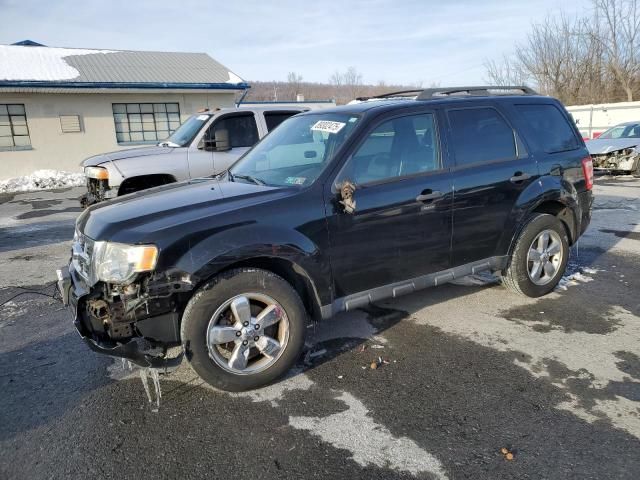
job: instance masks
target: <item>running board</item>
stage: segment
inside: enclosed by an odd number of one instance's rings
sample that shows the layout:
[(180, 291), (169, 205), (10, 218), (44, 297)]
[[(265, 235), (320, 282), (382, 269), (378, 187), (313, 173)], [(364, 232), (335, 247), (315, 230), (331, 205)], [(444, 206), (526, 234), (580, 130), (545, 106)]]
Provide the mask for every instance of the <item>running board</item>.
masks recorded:
[(450, 269), (382, 286), (336, 299), (332, 304), (321, 306), (321, 314), (323, 319), (329, 318), (342, 311), (349, 311), (366, 306), (374, 302), (397, 297), (434, 286), (438, 286), (468, 275), (486, 271), (502, 270), (506, 267), (508, 256), (496, 256)]

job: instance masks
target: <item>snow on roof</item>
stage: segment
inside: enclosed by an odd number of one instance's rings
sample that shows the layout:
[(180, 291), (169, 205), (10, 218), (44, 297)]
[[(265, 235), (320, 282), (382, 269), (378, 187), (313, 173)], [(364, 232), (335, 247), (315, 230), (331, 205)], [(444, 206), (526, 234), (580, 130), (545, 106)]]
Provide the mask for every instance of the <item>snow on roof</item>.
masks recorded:
[(80, 72), (65, 61), (65, 57), (73, 55), (84, 55), (113, 53), (113, 51), (39, 47), (8, 46), (2, 45), (0, 49), (0, 80), (16, 80), (51, 81), (70, 80), (80, 77)]
[(8, 45), (0, 45), (0, 86), (22, 82), (53, 82), (70, 87), (91, 84), (116, 87), (120, 84), (135, 85), (153, 84), (164, 88), (176, 88), (176, 85), (183, 85), (188, 89), (190, 85), (209, 86), (228, 86), (227, 88), (246, 88), (246, 83), (237, 75), (205, 53), (156, 52), (86, 49)]

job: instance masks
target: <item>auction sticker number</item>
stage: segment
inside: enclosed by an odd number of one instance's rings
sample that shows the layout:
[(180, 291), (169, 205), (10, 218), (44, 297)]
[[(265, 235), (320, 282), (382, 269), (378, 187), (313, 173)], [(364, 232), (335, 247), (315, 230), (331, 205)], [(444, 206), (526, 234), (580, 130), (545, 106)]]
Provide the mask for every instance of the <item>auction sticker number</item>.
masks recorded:
[(334, 134), (339, 132), (346, 124), (342, 122), (328, 121), (317, 121), (311, 128), (312, 132), (313, 131), (325, 132)]

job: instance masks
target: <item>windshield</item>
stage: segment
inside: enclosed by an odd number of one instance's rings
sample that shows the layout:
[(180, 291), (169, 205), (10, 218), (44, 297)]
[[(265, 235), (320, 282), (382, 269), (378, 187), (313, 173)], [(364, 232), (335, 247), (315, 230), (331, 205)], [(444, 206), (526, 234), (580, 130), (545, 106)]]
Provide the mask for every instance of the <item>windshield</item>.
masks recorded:
[(331, 160), (337, 150), (351, 134), (359, 120), (359, 116), (345, 114), (327, 113), (292, 117), (281, 124), (251, 150), (230, 169), (230, 180), (237, 180), (273, 186), (307, 186), (314, 182)]
[(160, 145), (167, 144), (170, 146), (179, 147), (187, 146), (193, 139), (205, 123), (210, 119), (210, 115), (203, 114), (201, 115), (195, 115), (190, 117), (176, 130), (167, 139), (160, 142)]
[(601, 135), (597, 138), (604, 139), (632, 138), (640, 138), (640, 123), (635, 124), (619, 125), (606, 131)]

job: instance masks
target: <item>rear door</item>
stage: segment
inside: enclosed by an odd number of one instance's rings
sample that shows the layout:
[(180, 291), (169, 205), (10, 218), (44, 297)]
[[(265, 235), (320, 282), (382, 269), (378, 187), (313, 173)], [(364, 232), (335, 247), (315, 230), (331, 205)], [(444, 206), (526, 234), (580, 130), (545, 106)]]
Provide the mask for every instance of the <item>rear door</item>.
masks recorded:
[[(393, 117), (377, 121), (354, 148), (334, 181), (325, 189), (325, 200), (330, 239), (331, 266), (336, 289), (336, 296), (341, 297), (448, 268), (451, 236), (451, 219), (452, 189), (450, 172), (443, 165), (435, 111), (429, 110), (420, 113)], [(345, 182), (355, 185), (353, 210), (349, 212), (339, 203), (338, 192)]]
[(452, 266), (458, 266), (497, 255), (497, 249), (502, 233), (512, 220), (513, 208), (521, 194), (538, 176), (536, 161), (503, 112), (494, 103), (476, 104), (472, 107), (447, 109), (449, 148), (454, 159), (453, 178), (454, 197), (453, 210)]

